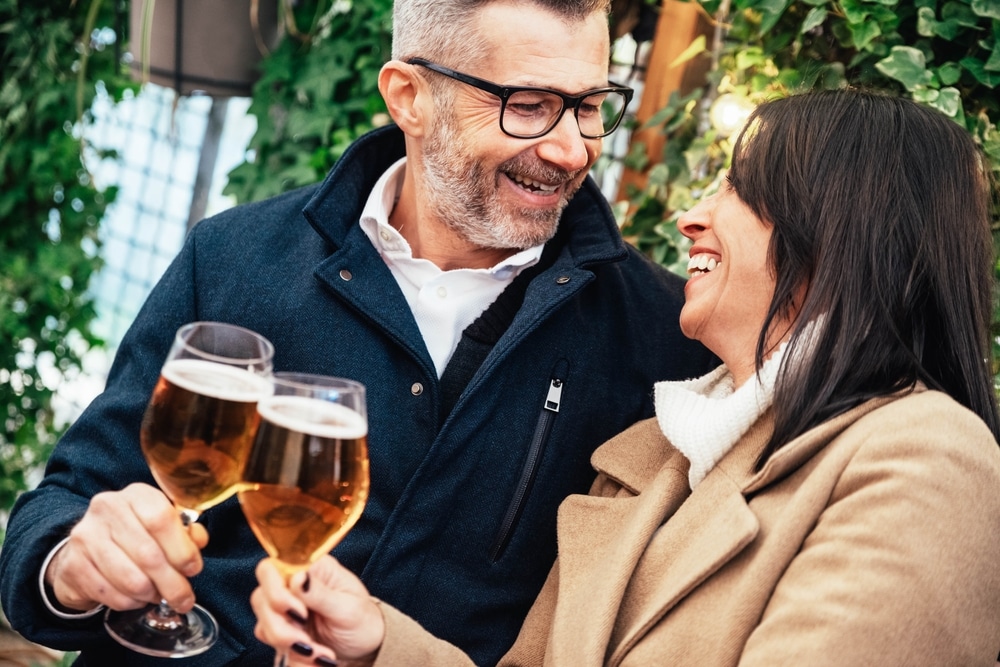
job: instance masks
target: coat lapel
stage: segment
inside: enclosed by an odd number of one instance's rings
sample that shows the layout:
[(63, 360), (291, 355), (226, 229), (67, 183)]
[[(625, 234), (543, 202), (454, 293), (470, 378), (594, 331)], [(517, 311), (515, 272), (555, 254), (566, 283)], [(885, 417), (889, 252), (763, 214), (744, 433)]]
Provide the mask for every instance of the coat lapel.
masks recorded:
[[(773, 423), (768, 413), (755, 424), (679, 507), (675, 507), (663, 518), (667, 521), (655, 534), (630, 575), (626, 603), (619, 611), (607, 664), (618, 664), (634, 645), (673, 608), (704, 581), (738, 555), (758, 535), (759, 525), (742, 492), (743, 486), (752, 475), (753, 464), (773, 430)], [(651, 489), (669, 481), (659, 476), (653, 482)]]
[[(603, 664), (614, 623), (628, 581), (651, 536), (666, 516), (676, 510), (688, 495), (686, 460), (666, 444), (654, 420), (646, 420), (629, 429), (607, 443), (595, 453), (593, 463), (601, 473), (590, 496), (572, 495), (563, 501), (558, 515), (558, 608), (553, 619), (548, 648), (547, 664), (595, 667)], [(664, 481), (637, 495), (634, 491), (646, 485), (650, 474)], [(599, 494), (608, 489), (619, 491), (610, 497)]]
[[(686, 486), (686, 470), (667, 468), (660, 476), (663, 481), (640, 496), (606, 498), (589, 496), (571, 496), (564, 501), (559, 513), (559, 610), (554, 618), (550, 648), (553, 652), (553, 664), (571, 664), (580, 667), (602, 665), (622, 599), (630, 578), (652, 535), (661, 524), (665, 516), (681, 505), (688, 494)], [(582, 618), (580, 610), (588, 610)]]

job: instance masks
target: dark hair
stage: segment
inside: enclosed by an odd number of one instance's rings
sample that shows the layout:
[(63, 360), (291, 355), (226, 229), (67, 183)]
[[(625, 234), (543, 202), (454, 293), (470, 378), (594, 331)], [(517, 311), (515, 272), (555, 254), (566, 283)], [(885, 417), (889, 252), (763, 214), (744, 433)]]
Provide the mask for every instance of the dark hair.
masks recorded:
[(735, 145), (729, 178), (734, 189), (757, 216), (773, 225), (768, 256), (777, 284), (757, 347), (756, 365), (762, 367), (768, 330), (795, 305), (799, 312), (774, 392), (775, 432), (756, 465), (760, 467), (776, 450), (803, 432), (873, 397), (913, 388), (918, 381), (944, 392), (977, 414), (1000, 440), (1000, 423), (992, 379), (989, 327), (993, 303), (993, 250), (990, 226), (992, 180), (986, 159), (964, 128), (938, 112), (907, 99), (876, 92), (846, 89), (806, 93), (766, 103), (756, 109)]

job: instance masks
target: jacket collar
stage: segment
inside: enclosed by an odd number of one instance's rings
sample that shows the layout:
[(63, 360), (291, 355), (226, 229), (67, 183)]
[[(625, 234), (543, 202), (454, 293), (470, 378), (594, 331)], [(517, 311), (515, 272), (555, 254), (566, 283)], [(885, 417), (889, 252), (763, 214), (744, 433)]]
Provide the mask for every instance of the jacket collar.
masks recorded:
[[(356, 240), (352, 237), (361, 232), (358, 223), (369, 194), (380, 176), (396, 161), (405, 155), (404, 134), (396, 125), (389, 125), (364, 134), (347, 149), (321, 184), (303, 210), (303, 214), (318, 233), (336, 249)], [(627, 257), (627, 250), (607, 201), (592, 178), (588, 177), (565, 210), (554, 243), (567, 246), (568, 252), (561, 259), (570, 261), (572, 266), (580, 268), (589, 264), (619, 261)]]

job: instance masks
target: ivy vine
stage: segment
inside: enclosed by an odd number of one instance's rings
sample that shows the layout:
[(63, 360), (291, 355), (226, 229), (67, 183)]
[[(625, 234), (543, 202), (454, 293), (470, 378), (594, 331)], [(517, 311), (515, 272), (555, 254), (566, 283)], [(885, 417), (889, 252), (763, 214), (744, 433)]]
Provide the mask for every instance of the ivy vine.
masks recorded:
[[(115, 198), (116, 188), (99, 191), (82, 163), (81, 123), (89, 122), (88, 116), (78, 117), (77, 108), (88, 109), (97, 91), (95, 81), (104, 81), (112, 96), (121, 91), (114, 32), (94, 28), (113, 25), (112, 6), (91, 15), (89, 5), (58, 0), (0, 0), (0, 251), (0, 434), (0, 519), (4, 519), (17, 496), (31, 483), (31, 475), (45, 462), (63, 427), (54, 421), (52, 398), (60, 383), (80, 370), (81, 356), (89, 347), (102, 344), (89, 329), (96, 313), (87, 290), (91, 275), (100, 265), (99, 224), (107, 205)], [(90, 59), (84, 76), (80, 62)]]

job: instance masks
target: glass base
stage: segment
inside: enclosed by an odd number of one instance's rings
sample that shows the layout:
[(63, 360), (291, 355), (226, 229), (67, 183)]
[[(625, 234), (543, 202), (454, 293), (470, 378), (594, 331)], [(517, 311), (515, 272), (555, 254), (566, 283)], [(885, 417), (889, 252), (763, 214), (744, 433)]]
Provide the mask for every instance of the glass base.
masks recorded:
[(198, 604), (190, 612), (179, 614), (164, 603), (159, 605), (150, 605), (144, 608), (124, 611), (108, 611), (105, 616), (105, 628), (115, 640), (134, 651), (150, 656), (175, 658), (193, 656), (208, 650), (215, 642), (218, 636), (218, 625), (213, 616)]

